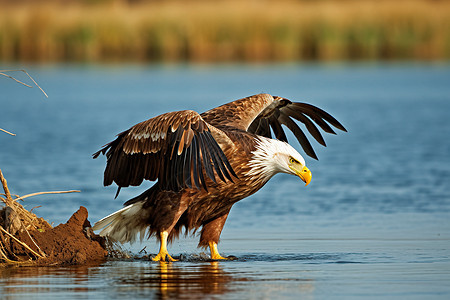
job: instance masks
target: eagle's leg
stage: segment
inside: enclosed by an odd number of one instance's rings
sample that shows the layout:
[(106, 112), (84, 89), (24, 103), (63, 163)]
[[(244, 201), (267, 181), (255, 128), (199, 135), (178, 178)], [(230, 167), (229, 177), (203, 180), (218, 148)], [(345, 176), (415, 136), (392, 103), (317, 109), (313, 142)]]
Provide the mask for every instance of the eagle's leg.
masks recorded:
[[(163, 228), (159, 231), (160, 239), (160, 249), (158, 255), (151, 259), (154, 261), (166, 261), (166, 257), (168, 261), (178, 261), (171, 257), (168, 252), (167, 247), (167, 242), (170, 234), (175, 225), (178, 221), (181, 216), (187, 208), (188, 203), (182, 196), (180, 200), (179, 198), (179, 203), (176, 207), (172, 206), (166, 206), (173, 214), (169, 219), (170, 221), (159, 228)], [(172, 197), (171, 199), (176, 202), (177, 198)], [(170, 197), (174, 195), (169, 195)]]
[(168, 231), (164, 231), (160, 232), (160, 249), (158, 255), (151, 259), (154, 261), (166, 261), (166, 257), (167, 259), (167, 261), (177, 261), (177, 260), (171, 257), (168, 252), (167, 247), (167, 243), (168, 235), (169, 235)]
[(203, 225), (199, 245), (201, 247), (210, 247), (211, 259), (215, 260), (226, 259), (228, 258), (223, 257), (219, 254), (217, 246), (219, 241), (220, 235), (228, 215), (229, 211), (228, 209), (227, 213)]

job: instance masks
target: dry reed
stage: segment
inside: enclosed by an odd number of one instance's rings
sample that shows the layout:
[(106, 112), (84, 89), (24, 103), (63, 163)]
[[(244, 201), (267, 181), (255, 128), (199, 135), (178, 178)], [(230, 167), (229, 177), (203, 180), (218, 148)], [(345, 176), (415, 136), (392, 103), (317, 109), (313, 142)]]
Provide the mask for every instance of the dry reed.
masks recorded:
[[(0, 214), (4, 214), (0, 218), (1, 222), (0, 223), (0, 266), (2, 266), (2, 262), (8, 264), (29, 264), (35, 261), (34, 259), (43, 258), (47, 255), (43, 252), (30, 235), (29, 231), (44, 230), (52, 227), (43, 219), (38, 217), (30, 211), (26, 210), (18, 201), (33, 196), (45, 194), (56, 194), (78, 192), (77, 190), (44, 192), (34, 193), (22, 196), (14, 195), (16, 197), (13, 199), (8, 187), (7, 182), (0, 168), (0, 181), (4, 191), (4, 194), (0, 194), (0, 202), (3, 202), (4, 208), (0, 210)], [(24, 259), (17, 256), (14, 252), (12, 243), (16, 243), (24, 248), (29, 254), (28, 259)], [(25, 232), (31, 242), (38, 251), (34, 251), (29, 245), (19, 239), (14, 235), (20, 231)], [(6, 208), (10, 208), (10, 213), (6, 213)]]
[(0, 11), (0, 60), (64, 61), (141, 60), (163, 61), (170, 60), (217, 61), (240, 60), (245, 61), (318, 59), (322, 60), (353, 59), (448, 59), (450, 55), (450, 3), (445, 1), (410, 0), (406, 1), (361, 0), (333, 1), (184, 1), (166, 1), (138, 2), (132, 5), (125, 1), (102, 1), (96, 5), (47, 3), (40, 1), (38, 5), (8, 5)]

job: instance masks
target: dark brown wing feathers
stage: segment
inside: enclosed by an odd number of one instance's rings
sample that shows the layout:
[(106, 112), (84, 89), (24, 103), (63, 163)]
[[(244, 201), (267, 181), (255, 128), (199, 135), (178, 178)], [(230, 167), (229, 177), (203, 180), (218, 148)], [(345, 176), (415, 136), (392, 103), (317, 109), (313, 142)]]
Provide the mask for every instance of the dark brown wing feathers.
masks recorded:
[(287, 99), (267, 94), (260, 94), (237, 100), (205, 112), (201, 115), (205, 121), (214, 126), (223, 130), (230, 128), (245, 130), (251, 133), (271, 138), (272, 134), (271, 129), (277, 139), (287, 142), (287, 138), (282, 126), (284, 125), (293, 132), (307, 155), (317, 159), (317, 157), (310, 143), (300, 127), (292, 119), (292, 118), (304, 124), (306, 129), (317, 142), (326, 147), (326, 144), (316, 124), (327, 133), (336, 134), (331, 125), (343, 131), (347, 130), (336, 119), (326, 112), (319, 108), (309, 104), (292, 102)]
[(284, 125), (293, 132), (306, 154), (316, 159), (318, 159), (311, 144), (302, 130), (291, 118), (292, 118), (304, 124), (307, 130), (315, 140), (325, 147), (327, 145), (315, 123), (327, 133), (336, 134), (329, 124), (343, 131), (348, 131), (335, 118), (326, 112), (319, 108), (310, 104), (292, 102), (286, 99), (278, 97), (274, 97), (274, 101), (270, 105), (263, 109), (261, 113), (255, 118), (249, 126), (248, 131), (268, 137), (270, 137), (270, 129), (271, 127), (277, 139), (287, 142), (287, 138), (281, 125)]
[(292, 107), (301, 112), (302, 112), (309, 117), (321, 127), (326, 133), (336, 134), (334, 131), (325, 121), (329, 122), (330, 124), (339, 129), (346, 132), (346, 130), (343, 125), (339, 123), (336, 119), (326, 112), (319, 108), (309, 104), (305, 103), (292, 103)]
[(144, 179), (152, 181), (157, 180), (163, 189), (177, 191), (185, 187), (207, 188), (203, 169), (211, 180), (216, 181), (214, 169), (221, 180), (232, 180), (231, 176), (237, 177), (221, 148), (214, 139), (205, 121), (195, 111), (183, 111), (164, 114), (146, 121), (142, 122), (119, 134), (115, 140), (105, 146), (93, 155), (94, 159), (102, 153), (107, 155), (107, 164), (104, 175), (104, 185), (109, 185), (115, 182), (119, 187), (136, 186), (141, 184)]
[(286, 110), (286, 116), (290, 116), (304, 124), (309, 132), (321, 145), (326, 146), (326, 144), (320, 132), (311, 120), (303, 114), (289, 106), (287, 106), (282, 110)]
[(307, 155), (317, 160), (317, 156), (314, 151), (311, 145), (306, 136), (297, 124), (291, 119), (290, 119), (288, 115), (282, 114), (281, 114), (279, 118), (277, 120), (282, 124), (287, 126), (287, 128), (291, 130), (294, 134)]
[[(279, 140), (288, 142), (287, 141), (287, 138), (283, 129), (281, 126), (280, 122), (278, 122), (278, 117), (277, 117), (274, 115), (273, 115), (269, 118), (269, 122), (274, 133), (276, 138)], [(278, 115), (279, 117), (279, 114)]]
[(271, 129), (277, 139), (287, 142), (287, 138), (281, 125), (285, 125), (289, 130), (293, 132), (306, 154), (316, 159), (318, 159), (310, 143), (302, 130), (292, 118), (304, 124), (307, 130), (316, 141), (322, 145), (327, 146), (316, 124), (327, 133), (336, 134), (329, 124), (341, 130), (346, 131), (343, 125), (339, 123), (336, 119), (326, 112), (319, 108), (309, 104), (303, 103), (296, 103), (286, 99), (274, 96), (273, 102), (261, 109), (261, 111), (254, 119), (250, 121), (247, 131), (256, 134), (271, 138)]
[(327, 146), (317, 126), (327, 133), (336, 134), (331, 126), (344, 131), (347, 131), (334, 117), (317, 107), (304, 103), (294, 103), (287, 99), (266, 94), (260, 94), (237, 100), (218, 107), (201, 114), (189, 110), (164, 114), (138, 124), (119, 134), (115, 140), (105, 146), (93, 155), (95, 159), (101, 154), (107, 154), (107, 164), (104, 175), (104, 185), (109, 185), (115, 182), (119, 187), (135, 186), (140, 185), (144, 179), (152, 181), (158, 180), (162, 189), (177, 191), (185, 187), (194, 187), (207, 190), (206, 177), (217, 183), (216, 174), (222, 182), (228, 180), (233, 181), (232, 177), (238, 177), (235, 173), (223, 151), (210, 131), (213, 130), (216, 137), (230, 139), (223, 133), (229, 130), (242, 130), (255, 134), (271, 138), (273, 133), (277, 139), (287, 142), (287, 138), (282, 125), (286, 126), (294, 134), (307, 155), (318, 159), (308, 139), (302, 130), (293, 119), (303, 124), (312, 137), (322, 145)]

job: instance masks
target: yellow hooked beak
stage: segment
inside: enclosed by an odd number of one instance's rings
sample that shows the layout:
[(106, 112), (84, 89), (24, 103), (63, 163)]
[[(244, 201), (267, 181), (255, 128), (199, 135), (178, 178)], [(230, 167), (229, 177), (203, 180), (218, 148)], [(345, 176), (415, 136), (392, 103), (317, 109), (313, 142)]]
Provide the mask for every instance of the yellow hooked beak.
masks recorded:
[(312, 176), (312, 174), (310, 170), (305, 166), (304, 165), (301, 171), (296, 171), (296, 173), (301, 179), (303, 181), (307, 184), (304, 185), (306, 186), (310, 183)]

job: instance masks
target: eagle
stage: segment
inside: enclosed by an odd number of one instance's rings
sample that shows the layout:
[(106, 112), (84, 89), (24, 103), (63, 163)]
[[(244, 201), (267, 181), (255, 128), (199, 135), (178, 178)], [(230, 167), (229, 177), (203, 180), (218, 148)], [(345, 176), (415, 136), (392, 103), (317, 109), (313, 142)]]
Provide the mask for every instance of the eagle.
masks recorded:
[(139, 123), (118, 134), (115, 139), (93, 154), (93, 159), (102, 154), (106, 155), (107, 161), (104, 173), (104, 186), (114, 183), (118, 186), (116, 197), (122, 187), (139, 186), (144, 180), (157, 181), (148, 190), (124, 203), (124, 207), (95, 223), (93, 230), (101, 230), (100, 235), (121, 243), (134, 242), (139, 234), (140, 238), (156, 236), (160, 244), (159, 253), (151, 259), (155, 261), (176, 261), (169, 254), (166, 246), (183, 232), (193, 234), (201, 228), (198, 247), (209, 248), (212, 260), (228, 259), (221, 256), (218, 250), (219, 239), (230, 210), (234, 204), (258, 191), (276, 174), (281, 172), (298, 176), (307, 186), (313, 178), (303, 158), (288, 142), (282, 125), (293, 132), (307, 156), (318, 159), (307, 137), (296, 121), (302, 123), (311, 136), (321, 145), (327, 146), (318, 127), (327, 133), (336, 134), (332, 127), (345, 131), (344, 126), (324, 110), (310, 104), (291, 101), (285, 98), (268, 94), (257, 94), (228, 103), (200, 114), (192, 110), (169, 112)]

